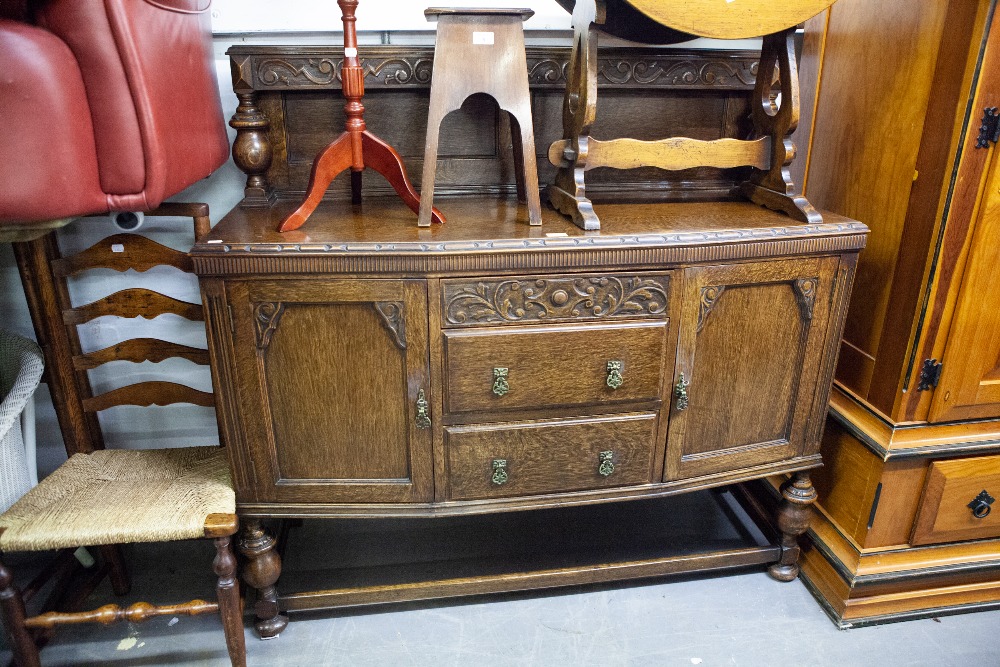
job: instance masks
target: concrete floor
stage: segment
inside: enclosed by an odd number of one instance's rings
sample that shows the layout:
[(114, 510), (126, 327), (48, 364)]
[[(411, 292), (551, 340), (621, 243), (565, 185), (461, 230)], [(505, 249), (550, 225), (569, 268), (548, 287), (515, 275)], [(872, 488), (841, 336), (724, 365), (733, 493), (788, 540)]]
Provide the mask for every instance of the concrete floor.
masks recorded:
[[(982, 612), (839, 631), (800, 581), (784, 585), (769, 578), (761, 567), (720, 575), (676, 577), (657, 581), (388, 606), (361, 610), (294, 615), (286, 631), (277, 639), (260, 642), (250, 629), (246, 634), (250, 665), (495, 666), (756, 665), (989, 667), (1000, 665), (1000, 611)], [(220, 622), (215, 616), (192, 618), (162, 618), (140, 625), (62, 627), (42, 655), (44, 665), (228, 665)], [(133, 572), (133, 594), (126, 600), (178, 601), (212, 594), (214, 581), (210, 571), (211, 544), (204, 542), (129, 547), (126, 553)], [(329, 535), (307, 523), (291, 540), (285, 568), (290, 578), (297, 561), (308, 562), (307, 543), (329, 554)], [(10, 561), (20, 579), (27, 578), (37, 561), (15, 556)], [(115, 601), (105, 583), (91, 602), (97, 605)], [(8, 663), (10, 652), (0, 643), (0, 665)]]

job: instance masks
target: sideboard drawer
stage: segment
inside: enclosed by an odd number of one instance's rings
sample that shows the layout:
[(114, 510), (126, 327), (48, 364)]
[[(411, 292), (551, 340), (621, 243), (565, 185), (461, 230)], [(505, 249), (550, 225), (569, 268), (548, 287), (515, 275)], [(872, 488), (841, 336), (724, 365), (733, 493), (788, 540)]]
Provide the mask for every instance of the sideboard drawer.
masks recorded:
[(445, 333), (446, 353), (446, 410), (450, 413), (506, 410), (659, 400), (667, 330), (666, 320), (606, 325), (480, 329)]
[(1000, 507), (995, 499), (1000, 499), (1000, 455), (973, 458), (938, 461), (931, 464), (917, 516), (911, 541), (914, 546), (962, 540), (1000, 537)]
[(643, 484), (652, 481), (653, 456), (658, 415), (651, 413), (632, 413), (618, 416), (524, 423), (450, 427), (445, 429), (448, 470), (449, 499), (466, 500), (574, 491)]

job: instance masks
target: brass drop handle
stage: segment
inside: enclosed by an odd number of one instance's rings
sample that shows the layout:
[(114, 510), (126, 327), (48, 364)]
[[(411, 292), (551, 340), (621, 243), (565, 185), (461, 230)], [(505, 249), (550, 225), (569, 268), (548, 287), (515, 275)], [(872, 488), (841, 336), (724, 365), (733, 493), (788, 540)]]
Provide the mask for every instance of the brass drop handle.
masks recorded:
[(493, 370), (493, 376), (494, 380), (492, 390), (496, 396), (501, 397), (507, 394), (510, 389), (508, 378), (509, 370), (505, 367), (495, 367)]
[(674, 394), (676, 398), (676, 410), (681, 411), (688, 409), (688, 388), (690, 383), (682, 372), (674, 388)]
[(422, 388), (418, 393), (416, 404), (416, 414), (415, 421), (417, 428), (424, 429), (431, 427), (431, 420), (429, 414), (429, 404), (425, 396), (425, 392)]
[(601, 476), (606, 477), (610, 476), (611, 474), (615, 472), (615, 466), (613, 462), (613, 451), (603, 451), (599, 453), (599, 463), (598, 472)]
[(507, 459), (494, 459), (492, 462), (492, 483), (499, 486), (504, 484), (508, 481), (509, 477), (507, 469)]
[(616, 390), (621, 387), (624, 381), (622, 372), (623, 368), (623, 363), (619, 360), (611, 360), (607, 362), (607, 374), (606, 383), (609, 388), (613, 390)]
[(991, 506), (996, 500), (984, 489), (977, 497), (967, 505), (972, 511), (973, 516), (978, 519), (983, 519), (990, 515), (991, 511)]

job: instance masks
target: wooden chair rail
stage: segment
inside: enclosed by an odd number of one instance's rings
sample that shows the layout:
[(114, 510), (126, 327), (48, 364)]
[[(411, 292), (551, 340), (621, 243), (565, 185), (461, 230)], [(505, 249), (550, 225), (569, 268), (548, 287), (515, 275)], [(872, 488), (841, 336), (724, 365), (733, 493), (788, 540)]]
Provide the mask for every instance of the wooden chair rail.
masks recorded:
[(201, 304), (185, 302), (145, 288), (133, 288), (120, 291), (85, 305), (63, 311), (63, 322), (68, 325), (76, 325), (85, 323), (102, 316), (115, 316), (125, 318), (139, 318), (152, 319), (160, 315), (170, 313), (192, 321), (203, 321), (204, 317)]
[(209, 356), (207, 350), (152, 338), (139, 338), (127, 340), (94, 352), (73, 356), (74, 369), (78, 371), (90, 370), (113, 361), (127, 361), (135, 363), (149, 362), (158, 363), (170, 358), (183, 358), (199, 365), (209, 365)]
[(133, 384), (101, 394), (83, 401), (84, 410), (88, 412), (99, 412), (114, 407), (126, 405), (148, 407), (153, 405), (162, 406), (179, 403), (189, 403), (204, 407), (214, 407), (215, 403), (213, 394), (200, 391), (184, 385), (169, 382), (153, 381)]
[(92, 611), (68, 613), (50, 612), (26, 619), (24, 625), (30, 629), (51, 629), (59, 625), (66, 625), (98, 622), (107, 625), (123, 621), (134, 623), (144, 622), (162, 616), (194, 616), (218, 612), (220, 605), (216, 602), (208, 602), (201, 600), (193, 600), (182, 604), (159, 606), (144, 602), (137, 602), (125, 608), (113, 604), (104, 606)]
[(52, 270), (58, 277), (69, 277), (88, 270), (102, 268), (123, 272), (129, 270), (144, 272), (156, 266), (170, 266), (189, 273), (192, 269), (190, 258), (185, 252), (178, 251), (136, 234), (122, 233), (105, 238), (87, 249), (74, 255), (57, 259), (52, 262)]

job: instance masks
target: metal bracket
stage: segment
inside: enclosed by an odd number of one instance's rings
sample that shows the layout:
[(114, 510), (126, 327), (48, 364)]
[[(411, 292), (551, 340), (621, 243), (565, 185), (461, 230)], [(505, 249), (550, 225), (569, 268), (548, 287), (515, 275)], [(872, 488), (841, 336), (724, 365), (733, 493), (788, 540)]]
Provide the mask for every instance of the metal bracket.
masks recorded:
[(1000, 112), (997, 107), (987, 107), (984, 111), (980, 132), (976, 144), (976, 148), (989, 148), (991, 143), (995, 144), (1000, 142)]
[(937, 387), (940, 379), (943, 364), (934, 359), (926, 359), (923, 364), (921, 369), (917, 391), (924, 391)]

